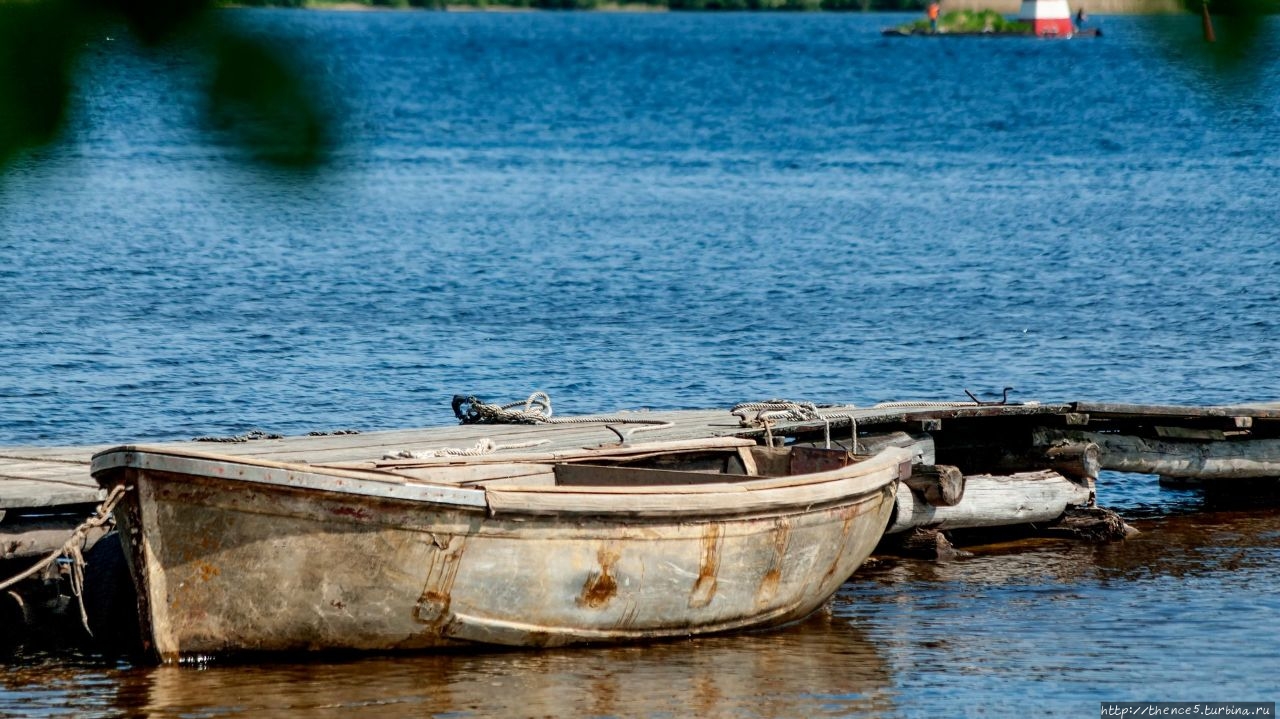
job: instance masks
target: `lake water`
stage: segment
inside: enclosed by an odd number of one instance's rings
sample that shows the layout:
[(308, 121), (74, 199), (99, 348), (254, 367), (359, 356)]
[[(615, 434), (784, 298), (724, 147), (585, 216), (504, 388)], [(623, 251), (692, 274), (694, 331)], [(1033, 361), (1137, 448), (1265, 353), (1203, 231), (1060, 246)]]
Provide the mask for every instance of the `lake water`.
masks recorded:
[[(280, 176), (237, 162), (237, 150), (198, 129), (200, 72), (184, 54), (136, 51), (124, 36), (95, 42), (66, 142), (0, 176), (0, 445), (179, 439), (203, 435), (449, 424), (454, 392), (509, 402), (546, 389), (560, 413), (719, 406), (772, 397), (858, 404), (1014, 390), (1013, 399), (1221, 403), (1280, 399), (1280, 75), (1280, 21), (1264, 22), (1245, 61), (1208, 57), (1181, 36), (1199, 31), (1196, 18), (1100, 18), (1106, 37), (1088, 41), (881, 38), (878, 31), (906, 16), (232, 11), (227, 17), (281, 43), (329, 88), (342, 142), (322, 175)], [(1093, 714), (1102, 700), (1274, 701), (1280, 693), (1280, 512), (1216, 507), (1195, 493), (1159, 489), (1150, 478), (1104, 475), (1099, 501), (1136, 517), (1142, 536), (1102, 548), (1052, 542), (984, 549), (955, 563), (888, 562), (860, 571), (820, 617), (784, 631), (628, 648), (390, 658), (190, 669), (140, 667), (103, 658), (26, 655), (0, 673), (0, 716), (973, 716)]]

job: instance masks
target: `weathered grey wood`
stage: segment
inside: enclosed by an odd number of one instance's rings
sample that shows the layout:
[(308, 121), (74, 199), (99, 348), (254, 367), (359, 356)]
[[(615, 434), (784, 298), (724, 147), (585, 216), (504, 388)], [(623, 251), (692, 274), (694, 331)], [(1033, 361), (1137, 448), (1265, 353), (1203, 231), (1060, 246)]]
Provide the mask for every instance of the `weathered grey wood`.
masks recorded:
[(1196, 428), (1165, 426), (1156, 426), (1154, 429), (1159, 437), (1169, 439), (1182, 439), (1204, 441), (1225, 441), (1229, 439), (1249, 436), (1249, 432), (1245, 430), (1238, 430), (1232, 431), (1217, 429)]
[[(49, 519), (0, 525), (0, 560), (31, 559), (45, 556), (61, 548), (81, 521), (79, 517), (63, 520)], [(86, 533), (84, 549), (88, 549), (110, 529), (107, 527), (92, 528)]]
[(1090, 482), (1097, 479), (1101, 466), (1101, 449), (1095, 442), (1049, 446), (1043, 450), (1049, 468), (1077, 481)]
[(1162, 475), (1174, 478), (1206, 480), (1256, 479), (1280, 476), (1280, 439), (1253, 439), (1218, 442), (1145, 438), (1129, 435), (1046, 429), (1036, 431), (1037, 442), (1095, 442), (1101, 449), (1101, 468), (1115, 471)]
[(931, 506), (954, 506), (963, 500), (966, 485), (964, 476), (957, 467), (950, 465), (916, 465), (913, 469), (912, 475), (904, 480), (907, 486), (918, 493)]
[(937, 529), (920, 527), (910, 530), (886, 536), (876, 549), (874, 554), (883, 554), (936, 561), (947, 561), (967, 554), (967, 553), (956, 550), (944, 532)]
[(97, 486), (79, 485), (58, 482), (36, 481), (0, 476), (0, 510), (33, 509), (95, 503), (105, 496)]
[(920, 527), (943, 529), (955, 529), (1000, 526), (1051, 521), (1062, 515), (1068, 506), (1085, 506), (1091, 501), (1089, 489), (1053, 471), (1041, 471), (1004, 476), (986, 475), (966, 475), (965, 499), (953, 507), (932, 507), (904, 485), (900, 485), (896, 495), (895, 515), (886, 533), (892, 534)]
[(1100, 470), (1100, 449), (1096, 444), (1084, 442), (1067, 442), (1060, 439), (1057, 444), (1040, 444), (1030, 447), (1012, 447), (1007, 444), (987, 443), (983, 444), (946, 446), (943, 453), (948, 463), (957, 465), (965, 472), (972, 474), (1008, 474), (1052, 469), (1085, 485), (1096, 479)]
[(1280, 419), (1280, 409), (1270, 403), (1262, 403), (1245, 405), (1215, 406), (1146, 405), (1138, 404), (1088, 402), (1075, 402), (1073, 411), (1099, 415), (1107, 415), (1129, 417), (1181, 417), (1188, 418), (1245, 416), (1262, 419)]
[[(617, 436), (603, 423), (541, 425), (454, 425), (408, 430), (386, 430), (347, 435), (309, 436), (226, 444), (185, 442), (163, 443), (170, 448), (291, 462), (324, 463), (369, 463), (397, 450), (423, 450), (451, 447), (467, 448), (486, 438), (501, 445), (548, 440), (538, 448), (552, 451), (601, 446), (616, 442)], [(827, 421), (779, 421), (772, 431), (776, 437), (807, 433), (806, 440), (828, 429), (835, 440), (854, 423), (865, 433), (870, 427), (899, 428), (935, 420), (1025, 417), (1031, 423), (1039, 418), (1087, 421), (1089, 411), (1101, 422), (1159, 417), (1161, 426), (1175, 427), (1180, 419), (1204, 429), (1204, 418), (1222, 418), (1227, 429), (1248, 429), (1254, 419), (1280, 419), (1280, 403), (1262, 403), (1225, 407), (1180, 407), (1076, 402), (1072, 404), (1034, 404), (987, 406), (964, 404), (895, 403), (873, 407), (832, 407), (819, 410), (830, 416)], [(20, 509), (96, 502), (101, 496), (91, 482), (86, 469), (91, 456), (109, 446), (0, 447), (0, 508)], [(729, 436), (764, 437), (763, 429), (743, 428), (728, 409), (611, 413), (636, 420), (670, 422), (670, 426), (633, 434), (634, 442)], [(916, 453), (916, 463), (934, 464), (929, 444), (920, 444)], [(862, 437), (860, 451), (874, 452), (871, 437)], [(636, 425), (617, 425), (623, 431), (631, 431)], [(35, 479), (54, 482), (30, 484)]]
[(1138, 533), (1138, 530), (1129, 525), (1114, 511), (1098, 507), (1070, 507), (1060, 518), (1041, 530), (1044, 536), (1055, 536), (1094, 542), (1104, 542), (1124, 539)]

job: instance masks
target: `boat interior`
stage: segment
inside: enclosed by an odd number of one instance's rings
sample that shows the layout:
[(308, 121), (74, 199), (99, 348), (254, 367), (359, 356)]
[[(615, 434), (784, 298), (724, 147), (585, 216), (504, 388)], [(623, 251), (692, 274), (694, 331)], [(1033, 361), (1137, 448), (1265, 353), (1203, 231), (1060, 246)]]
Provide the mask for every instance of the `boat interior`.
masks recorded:
[(672, 487), (705, 484), (726, 484), (809, 474), (842, 468), (869, 458), (839, 449), (800, 447), (774, 448), (752, 446), (670, 451), (610, 456), (604, 454), (556, 461), (445, 465), (398, 468), (394, 474), (416, 481), (467, 487)]

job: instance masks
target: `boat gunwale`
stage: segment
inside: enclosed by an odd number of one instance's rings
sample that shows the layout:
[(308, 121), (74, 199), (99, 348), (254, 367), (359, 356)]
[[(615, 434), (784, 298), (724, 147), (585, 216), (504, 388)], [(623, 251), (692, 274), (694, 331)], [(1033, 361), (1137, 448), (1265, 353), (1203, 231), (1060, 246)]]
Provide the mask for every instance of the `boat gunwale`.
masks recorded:
[(317, 467), (310, 465), (142, 446), (126, 445), (94, 454), (90, 473), (101, 486), (108, 487), (115, 483), (106, 476), (114, 470), (131, 469), (203, 477), (212, 479), (305, 490), (323, 491), (398, 500), (436, 503), (475, 508), (487, 508), (484, 489), (454, 487), (444, 484), (415, 481), (395, 474)]
[[(110, 486), (120, 481), (109, 477), (115, 470), (132, 469), (259, 485), (487, 510), (492, 514), (599, 514), (605, 516), (693, 516), (759, 512), (798, 504), (811, 507), (863, 497), (901, 478), (903, 464), (910, 461), (909, 451), (890, 447), (865, 461), (832, 470), (780, 477), (762, 477), (744, 482), (652, 487), (529, 486), (463, 487), (408, 478), (395, 474), (347, 470), (210, 454), (132, 446), (125, 446), (95, 454), (91, 472), (100, 485)], [(842, 486), (853, 482), (863, 486)]]

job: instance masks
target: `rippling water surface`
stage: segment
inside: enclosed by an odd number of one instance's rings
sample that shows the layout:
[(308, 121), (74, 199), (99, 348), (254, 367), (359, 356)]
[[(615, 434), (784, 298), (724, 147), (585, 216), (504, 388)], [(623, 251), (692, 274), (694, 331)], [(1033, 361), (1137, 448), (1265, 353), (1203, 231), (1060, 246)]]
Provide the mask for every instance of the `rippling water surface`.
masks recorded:
[[(227, 17), (286, 46), (331, 88), (343, 140), (329, 171), (311, 178), (277, 177), (236, 162), (234, 150), (197, 130), (200, 70), (184, 55), (135, 52), (125, 35), (96, 43), (67, 141), (0, 179), (0, 446), (173, 439), (259, 428), (285, 433), (341, 427), (369, 429), (448, 423), (453, 392), (509, 401), (544, 388), (562, 412), (720, 406), (773, 396), (860, 403), (1015, 388), (1015, 398), (1214, 403), (1280, 399), (1280, 212), (1280, 82), (1268, 63), (1280, 52), (1280, 23), (1265, 23), (1253, 63), (1216, 63), (1169, 39), (1195, 18), (1103, 18), (1104, 39), (1072, 42), (882, 39), (877, 30), (899, 18), (846, 15), (409, 14), (236, 11)], [(1116, 475), (1102, 479), (1102, 502), (1141, 516), (1142, 536), (1120, 545), (989, 548), (950, 564), (891, 563), (861, 571), (822, 617), (783, 632), (607, 650), (418, 657), (188, 670), (33, 655), (8, 666), (0, 682), (0, 715), (650, 716), (983, 715), (1092, 713), (1101, 699), (1276, 700), (1280, 517), (1204, 506), (1199, 496)]]

